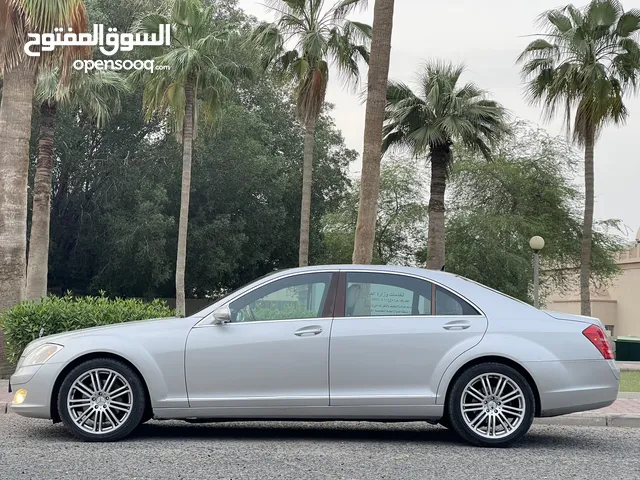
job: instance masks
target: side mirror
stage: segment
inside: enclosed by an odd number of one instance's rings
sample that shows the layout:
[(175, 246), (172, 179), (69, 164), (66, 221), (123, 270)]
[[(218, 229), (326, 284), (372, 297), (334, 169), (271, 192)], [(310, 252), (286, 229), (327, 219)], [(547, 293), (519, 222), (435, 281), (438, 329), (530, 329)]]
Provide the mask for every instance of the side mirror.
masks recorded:
[(213, 312), (213, 319), (212, 324), (216, 325), (223, 324), (231, 322), (231, 312), (228, 306), (224, 306), (220, 307)]

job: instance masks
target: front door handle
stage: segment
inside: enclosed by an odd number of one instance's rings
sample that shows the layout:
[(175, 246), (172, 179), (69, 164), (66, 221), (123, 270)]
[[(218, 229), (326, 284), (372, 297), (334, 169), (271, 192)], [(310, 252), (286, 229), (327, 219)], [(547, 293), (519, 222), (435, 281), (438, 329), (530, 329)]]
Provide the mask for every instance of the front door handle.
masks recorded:
[(315, 325), (311, 326), (300, 328), (293, 333), (297, 336), (311, 336), (320, 334), (323, 330), (321, 326)]
[(443, 325), (443, 328), (447, 330), (462, 330), (467, 329), (471, 326), (471, 322), (470, 322), (466, 320), (454, 320)]

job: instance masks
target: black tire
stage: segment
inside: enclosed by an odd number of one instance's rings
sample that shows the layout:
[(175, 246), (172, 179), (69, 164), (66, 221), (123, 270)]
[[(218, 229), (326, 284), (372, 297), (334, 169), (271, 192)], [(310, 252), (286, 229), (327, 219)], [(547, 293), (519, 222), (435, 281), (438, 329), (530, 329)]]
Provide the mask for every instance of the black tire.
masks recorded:
[[(60, 418), (69, 431), (78, 439), (91, 442), (105, 442), (116, 441), (126, 437), (139, 425), (144, 417), (147, 401), (145, 388), (138, 374), (125, 364), (114, 359), (108, 358), (96, 358), (82, 363), (69, 372), (63, 381), (58, 395), (57, 404)], [(67, 406), (67, 397), (74, 382), (84, 374), (95, 369), (108, 369), (118, 373), (128, 382), (131, 389), (131, 408), (127, 418), (116, 429), (103, 433), (91, 433), (82, 429), (74, 422)]]
[[(517, 371), (511, 367), (498, 363), (483, 363), (469, 368), (458, 377), (453, 386), (446, 406), (446, 410), (452, 429), (468, 442), (474, 445), (485, 447), (507, 447), (516, 442), (528, 432), (532, 424), (535, 413), (535, 398), (531, 387), (526, 379)], [(506, 377), (516, 384), (522, 392), (524, 413), (519, 424), (512, 432), (497, 438), (488, 438), (477, 433), (465, 420), (461, 406), (463, 392), (469, 382), (483, 374), (498, 374)], [(501, 426), (501, 432), (507, 430)], [(484, 414), (483, 410), (476, 415)], [(478, 423), (483, 424), (484, 420)]]

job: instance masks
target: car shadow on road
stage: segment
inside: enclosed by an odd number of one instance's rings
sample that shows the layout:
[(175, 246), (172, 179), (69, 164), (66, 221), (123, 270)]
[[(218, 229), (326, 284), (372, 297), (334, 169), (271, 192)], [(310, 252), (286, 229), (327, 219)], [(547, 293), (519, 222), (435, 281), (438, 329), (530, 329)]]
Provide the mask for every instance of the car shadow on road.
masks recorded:
[[(408, 443), (415, 444), (425, 443), (474, 448), (463, 441), (453, 432), (440, 426), (435, 426), (422, 422), (388, 423), (344, 422), (302, 422), (296, 423), (286, 422), (223, 422), (192, 424), (173, 421), (151, 421), (135, 430), (131, 436), (122, 442), (174, 441), (179, 442), (205, 440), (254, 442), (267, 441), (287, 442), (291, 441), (336, 442)], [(556, 427), (534, 426), (530, 432), (511, 448), (542, 449), (548, 448), (574, 450), (605, 447), (607, 443), (603, 437), (596, 432), (592, 435), (577, 437)], [(60, 424), (52, 427), (39, 424), (27, 429), (32, 438), (45, 438), (60, 441), (75, 441), (74, 437)]]
[[(334, 422), (267, 423), (247, 422), (191, 424), (169, 423), (154, 421), (139, 427), (133, 435), (131, 441), (158, 439), (202, 439), (260, 441), (268, 440), (281, 441), (295, 440), (329, 442), (376, 442), (427, 443), (469, 446), (453, 432), (445, 428), (421, 422), (386, 423)], [(605, 444), (600, 435), (578, 438), (557, 428), (552, 431), (545, 427), (535, 427), (516, 444), (516, 448), (556, 448), (579, 449), (601, 447)]]

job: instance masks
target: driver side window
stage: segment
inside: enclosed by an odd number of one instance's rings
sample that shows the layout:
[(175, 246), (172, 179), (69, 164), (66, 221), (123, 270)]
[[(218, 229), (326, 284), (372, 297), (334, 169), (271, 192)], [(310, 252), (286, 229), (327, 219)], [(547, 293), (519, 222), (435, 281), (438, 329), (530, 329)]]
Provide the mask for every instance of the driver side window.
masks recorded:
[(321, 318), (323, 314), (332, 277), (332, 273), (313, 273), (289, 277), (272, 282), (248, 293), (230, 303), (231, 317), (232, 323), (311, 318)]

